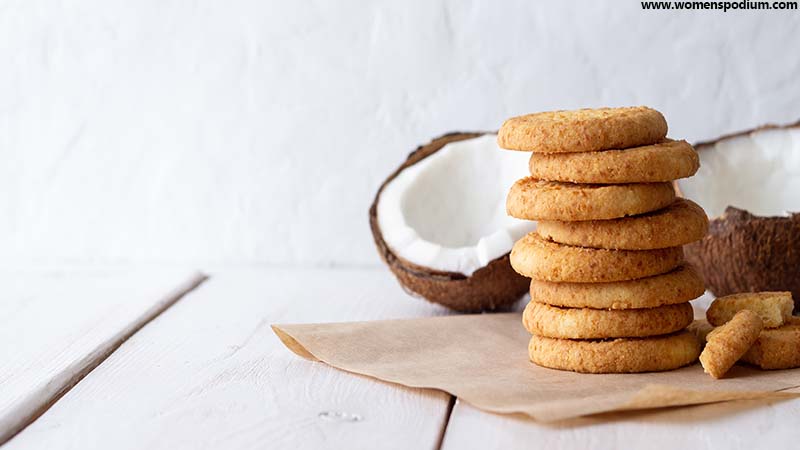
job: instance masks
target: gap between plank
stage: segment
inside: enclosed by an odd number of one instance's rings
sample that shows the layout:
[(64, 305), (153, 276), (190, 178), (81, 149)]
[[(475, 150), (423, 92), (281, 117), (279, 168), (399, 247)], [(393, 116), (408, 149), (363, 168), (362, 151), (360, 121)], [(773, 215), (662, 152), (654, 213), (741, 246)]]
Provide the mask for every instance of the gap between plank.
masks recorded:
[(447, 428), (454, 408), (457, 397), (453, 395), (450, 395), (445, 418), (442, 428), (441, 432), (437, 441), (436, 450), (441, 450), (446, 433)]
[(7, 443), (40, 417), (61, 398), (118, 349), (124, 343), (140, 330), (210, 278), (207, 274), (197, 272), (195, 276), (169, 293), (165, 301), (158, 303), (148, 310), (127, 329), (123, 329), (121, 333), (113, 338), (105, 348), (99, 349), (99, 353), (90, 354), (85, 357), (89, 359), (82, 368), (68, 379), (60, 389), (29, 416), (22, 421), (18, 427), (7, 432), (4, 436), (0, 436), (0, 447)]

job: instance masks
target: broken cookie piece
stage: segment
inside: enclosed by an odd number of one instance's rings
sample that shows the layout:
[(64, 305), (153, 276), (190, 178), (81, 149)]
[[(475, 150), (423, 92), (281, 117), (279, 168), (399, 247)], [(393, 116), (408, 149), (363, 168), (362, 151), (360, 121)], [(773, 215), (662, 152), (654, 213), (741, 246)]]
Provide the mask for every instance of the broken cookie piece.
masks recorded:
[(743, 310), (736, 313), (730, 321), (708, 333), (706, 345), (699, 358), (705, 372), (709, 374), (716, 379), (720, 378), (751, 348), (758, 338), (763, 328), (763, 321), (757, 313), (749, 310)]
[(791, 317), (783, 327), (762, 330), (757, 340), (749, 350), (740, 360), (758, 366), (762, 369), (786, 369), (800, 367), (800, 317)]
[(758, 292), (756, 293), (742, 293), (721, 297), (714, 300), (707, 311), (706, 316), (709, 323), (715, 326), (720, 326), (732, 319), (736, 313), (742, 310), (750, 310), (761, 316), (764, 328), (776, 328), (785, 324), (791, 318), (794, 303), (790, 292)]

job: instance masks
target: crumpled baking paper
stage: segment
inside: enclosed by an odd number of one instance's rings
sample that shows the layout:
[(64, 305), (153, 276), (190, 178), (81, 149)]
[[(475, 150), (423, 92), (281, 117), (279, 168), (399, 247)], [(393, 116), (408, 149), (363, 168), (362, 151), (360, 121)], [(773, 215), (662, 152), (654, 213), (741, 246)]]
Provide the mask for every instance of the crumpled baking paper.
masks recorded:
[(328, 364), (339, 369), (411, 387), (443, 390), (480, 409), (496, 413), (521, 413), (543, 423), (600, 413), (691, 405), (743, 399), (797, 397), (798, 393), (782, 392), (800, 386), (800, 369), (768, 371), (736, 365), (723, 380), (715, 380), (705, 374), (699, 364), (668, 372), (633, 374), (582, 374), (539, 367), (528, 361), (527, 346), (530, 334), (522, 327), (520, 313), (502, 313), (343, 323), (273, 325), (273, 330), (289, 349), (303, 358)]

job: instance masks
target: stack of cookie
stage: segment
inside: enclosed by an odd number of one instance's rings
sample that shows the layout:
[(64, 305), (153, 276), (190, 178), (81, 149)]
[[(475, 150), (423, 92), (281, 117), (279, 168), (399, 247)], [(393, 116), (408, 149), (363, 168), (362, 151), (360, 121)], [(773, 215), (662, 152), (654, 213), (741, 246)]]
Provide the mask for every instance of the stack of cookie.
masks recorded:
[(684, 329), (694, 320), (690, 301), (704, 293), (704, 282), (695, 270), (683, 261), (682, 245), (701, 239), (707, 231), (708, 221), (704, 211), (692, 201), (677, 198), (671, 181), (693, 175), (699, 167), (698, 155), (687, 142), (666, 139), (667, 124), (660, 112), (644, 107), (548, 112), (512, 118), (504, 123), (497, 138), (501, 148), (532, 152), (529, 165), (531, 176), (517, 181), (507, 197), (507, 214), (517, 218), (538, 221), (537, 230), (520, 239), (513, 247), (510, 263), (518, 273), (531, 278), (531, 301), (523, 314), (524, 325), (533, 335), (528, 350), (533, 363), (552, 368), (591, 373), (617, 373), (668, 370), (696, 362), (700, 350), (696, 337)]

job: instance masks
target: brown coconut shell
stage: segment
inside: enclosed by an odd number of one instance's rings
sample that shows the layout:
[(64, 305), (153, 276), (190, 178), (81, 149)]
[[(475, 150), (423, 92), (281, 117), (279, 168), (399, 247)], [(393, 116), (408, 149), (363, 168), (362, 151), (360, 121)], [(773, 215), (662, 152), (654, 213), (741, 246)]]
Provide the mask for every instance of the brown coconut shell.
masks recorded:
[[(791, 291), (795, 302), (795, 311), (800, 310), (800, 214), (792, 214), (787, 217), (762, 217), (729, 205), (722, 216), (710, 219), (708, 234), (700, 241), (685, 246), (685, 258), (704, 275), (707, 288), (717, 296), (746, 292), (773, 291)], [(769, 125), (724, 136), (716, 140), (694, 145), (698, 152), (714, 150), (713, 145), (720, 141), (767, 129), (800, 127), (800, 122), (785, 126)]]
[(489, 311), (509, 306), (521, 298), (529, 289), (529, 280), (516, 273), (511, 266), (508, 253), (495, 259), (469, 276), (459, 273), (436, 270), (415, 264), (394, 254), (384, 240), (377, 220), (377, 205), (384, 187), (405, 169), (435, 153), (448, 143), (477, 137), (488, 133), (480, 132), (454, 132), (439, 137), (426, 144), (419, 147), (409, 155), (405, 162), (382, 183), (369, 210), (369, 222), (375, 244), (381, 257), (406, 291), (435, 303), (440, 304), (457, 311), (466, 312)]

